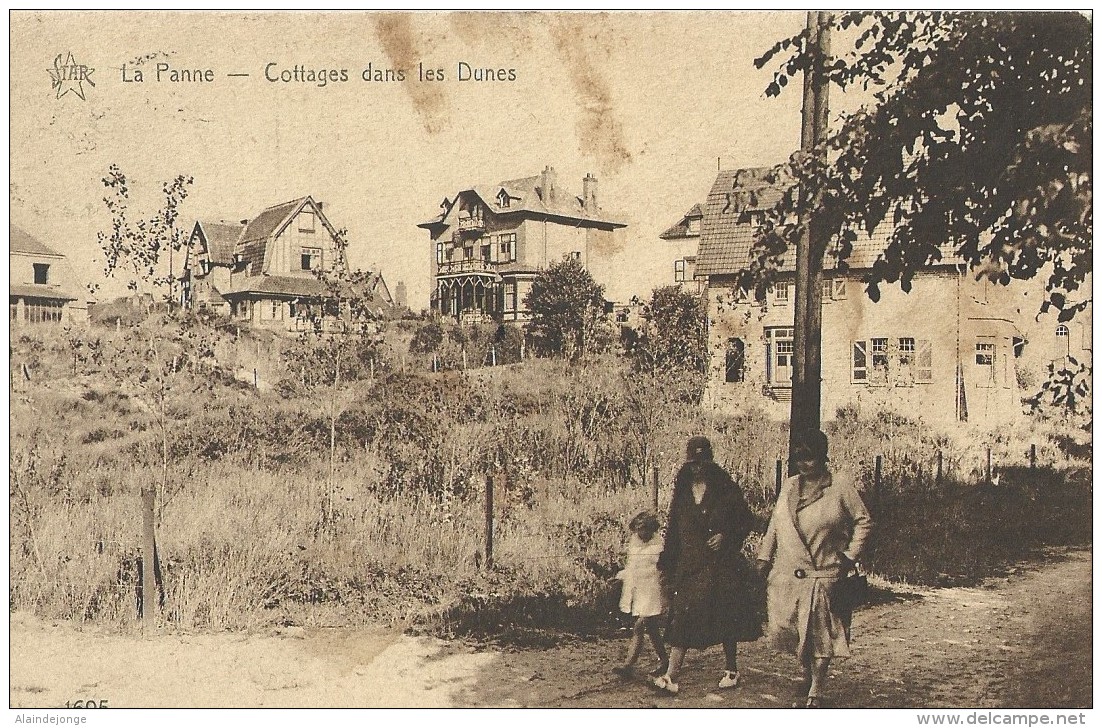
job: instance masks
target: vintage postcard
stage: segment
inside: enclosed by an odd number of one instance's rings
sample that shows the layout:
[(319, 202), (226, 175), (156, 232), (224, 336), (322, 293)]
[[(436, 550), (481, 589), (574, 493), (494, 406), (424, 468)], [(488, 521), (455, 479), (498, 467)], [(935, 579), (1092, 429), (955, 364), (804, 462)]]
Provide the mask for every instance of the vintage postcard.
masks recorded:
[(16, 724), (123, 708), (904, 708), (930, 721), (1082, 723), (1093, 707), (1092, 534), (1093, 20), (1088, 12), (282, 12), (24, 11), (9, 12), (9, 704)]

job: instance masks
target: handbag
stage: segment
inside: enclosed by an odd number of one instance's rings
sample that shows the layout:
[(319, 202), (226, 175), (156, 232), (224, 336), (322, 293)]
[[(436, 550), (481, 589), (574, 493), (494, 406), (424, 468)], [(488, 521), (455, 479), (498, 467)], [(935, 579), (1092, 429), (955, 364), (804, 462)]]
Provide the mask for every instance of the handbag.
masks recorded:
[(868, 582), (867, 575), (855, 564), (853, 568), (836, 582), (832, 596), (832, 602), (843, 620), (848, 624), (854, 610), (868, 600)]

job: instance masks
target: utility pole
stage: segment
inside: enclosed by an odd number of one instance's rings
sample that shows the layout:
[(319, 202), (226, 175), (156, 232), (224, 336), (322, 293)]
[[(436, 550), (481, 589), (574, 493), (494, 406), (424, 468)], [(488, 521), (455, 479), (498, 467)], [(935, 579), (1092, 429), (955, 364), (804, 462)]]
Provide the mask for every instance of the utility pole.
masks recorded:
[[(803, 230), (796, 247), (796, 281), (795, 286), (793, 379), (790, 424), (790, 456), (795, 433), (802, 429), (821, 429), (821, 340), (823, 265), (827, 242), (814, 218), (821, 199), (819, 192), (805, 188), (800, 190), (802, 207), (805, 211)], [(828, 83), (826, 71), (830, 54), (830, 12), (812, 11), (807, 13), (808, 51), (811, 58), (810, 68), (804, 71), (801, 147), (805, 154), (809, 154), (827, 137)]]

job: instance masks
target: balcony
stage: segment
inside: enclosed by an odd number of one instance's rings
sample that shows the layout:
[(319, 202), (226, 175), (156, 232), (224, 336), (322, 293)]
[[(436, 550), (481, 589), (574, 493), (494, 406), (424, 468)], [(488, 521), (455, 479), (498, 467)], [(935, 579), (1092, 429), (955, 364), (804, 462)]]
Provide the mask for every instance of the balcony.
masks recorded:
[(496, 276), (493, 262), (479, 258), (457, 261), (446, 261), (438, 264), (437, 276), (444, 276), (464, 274), (482, 274)]
[(469, 217), (459, 217), (457, 225), (459, 233), (480, 233), (486, 230), (485, 219), (481, 216), (473, 216)]

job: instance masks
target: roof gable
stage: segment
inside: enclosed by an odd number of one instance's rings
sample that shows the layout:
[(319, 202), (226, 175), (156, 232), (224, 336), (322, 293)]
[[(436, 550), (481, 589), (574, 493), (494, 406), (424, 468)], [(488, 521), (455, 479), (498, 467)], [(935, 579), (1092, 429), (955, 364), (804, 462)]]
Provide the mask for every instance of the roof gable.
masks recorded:
[(320, 206), (309, 196), (276, 205), (265, 209), (255, 218), (247, 222), (234, 247), (234, 254), (256, 274), (267, 270), (269, 255), (269, 243), (275, 240), (297, 215), (308, 207), (332, 238), (337, 239), (337, 232), (328, 220)]
[(9, 253), (19, 253), (29, 255), (63, 258), (64, 256), (57, 252), (15, 225), (9, 223)]
[(231, 265), (236, 244), (245, 228), (244, 225), (220, 221), (207, 221), (197, 220), (193, 235), (198, 233), (204, 245), (209, 263), (216, 265)]
[[(703, 216), (703, 212), (700, 204), (695, 204), (679, 221), (662, 233), (659, 237), (664, 240), (676, 240), (688, 238), (697, 238), (700, 236), (699, 223)], [(690, 223), (694, 221), (698, 223), (697, 231), (692, 231)]]

